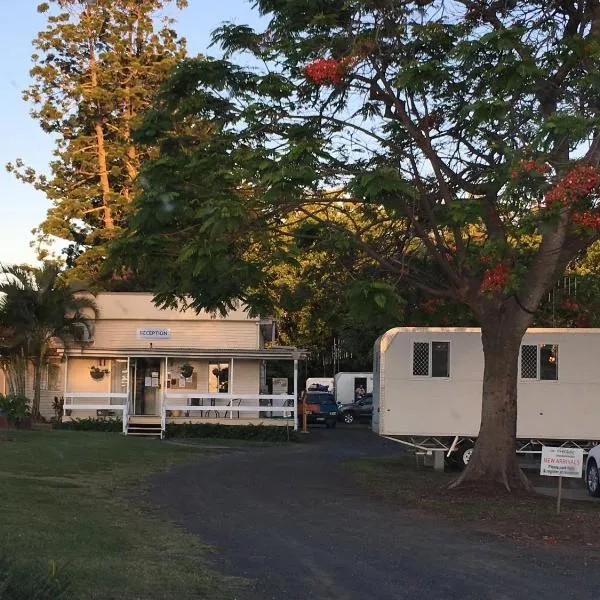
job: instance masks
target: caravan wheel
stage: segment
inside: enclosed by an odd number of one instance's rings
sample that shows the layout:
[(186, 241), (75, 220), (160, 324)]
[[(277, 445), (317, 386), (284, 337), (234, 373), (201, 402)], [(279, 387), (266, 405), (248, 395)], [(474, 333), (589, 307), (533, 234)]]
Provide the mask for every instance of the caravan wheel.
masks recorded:
[(587, 466), (586, 473), (586, 485), (588, 492), (591, 496), (598, 497), (600, 496), (600, 476), (599, 472), (598, 467), (594, 459), (590, 459)]
[(464, 469), (468, 464), (471, 458), (473, 451), (473, 445), (469, 442), (464, 442), (457, 451), (455, 455), (455, 459), (461, 469)]

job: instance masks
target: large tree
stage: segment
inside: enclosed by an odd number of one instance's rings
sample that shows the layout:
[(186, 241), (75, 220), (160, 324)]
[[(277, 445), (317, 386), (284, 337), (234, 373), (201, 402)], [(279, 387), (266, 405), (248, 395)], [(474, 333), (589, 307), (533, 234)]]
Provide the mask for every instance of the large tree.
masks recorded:
[(152, 149), (136, 147), (131, 138), (131, 128), (138, 114), (149, 106), (151, 99), (175, 62), (184, 56), (185, 47), (172, 28), (172, 19), (161, 16), (161, 11), (172, 3), (182, 8), (184, 0), (53, 0), (38, 6), (39, 12), (48, 12), (48, 26), (34, 40), (35, 51), (31, 73), (33, 82), (23, 95), (33, 106), (32, 114), (39, 122), (43, 130), (56, 138), (56, 148), (48, 177), (37, 174), (20, 160), (8, 168), (43, 192), (53, 204), (38, 231), (41, 238), (55, 236), (69, 242), (66, 252), (67, 265), (76, 268), (71, 274), (94, 282), (105, 254), (106, 241), (116, 238), (127, 224), (130, 200), (135, 193), (138, 170)]
[[(475, 450), (460, 482), (488, 480), (510, 488), (529, 486), (516, 461), (517, 369), (521, 340), (543, 298), (571, 260), (598, 238), (600, 219), (598, 204), (600, 141), (600, 2), (596, 0), (257, 0), (256, 5), (271, 19), (264, 33), (233, 25), (223, 26), (214, 37), (228, 52), (223, 60), (183, 62), (140, 133), (147, 143), (161, 145), (161, 157), (144, 172), (148, 184), (140, 197), (133, 230), (116, 252), (153, 281), (159, 302), (166, 304), (189, 293), (196, 307), (227, 308), (236, 297), (258, 307), (273, 282), (273, 264), (293, 260), (299, 247), (289, 236), (289, 222), (315, 222), (343, 248), (368, 255), (399, 286), (412, 285), (437, 298), (466, 306), (481, 327), (484, 358), (481, 428)], [(192, 122), (210, 122), (213, 127), (196, 136), (182, 130)], [(257, 59), (247, 69), (232, 62), (237, 52), (247, 52)]]
[(9, 369), (11, 393), (24, 393), (28, 365), (32, 365), (33, 379), (32, 383), (33, 393), (31, 412), (34, 419), (40, 419), (40, 403), (42, 372), (50, 357), (57, 348), (63, 348), (91, 337), (93, 326), (93, 319), (97, 314), (97, 307), (92, 297), (69, 285), (66, 281), (57, 264), (46, 261), (41, 268), (28, 268), (16, 266), (4, 266), (0, 268), (0, 356)]

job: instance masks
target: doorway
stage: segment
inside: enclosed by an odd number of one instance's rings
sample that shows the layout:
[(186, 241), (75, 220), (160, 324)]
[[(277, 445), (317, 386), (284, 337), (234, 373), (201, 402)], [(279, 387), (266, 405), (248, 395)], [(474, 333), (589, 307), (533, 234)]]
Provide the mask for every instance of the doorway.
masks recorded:
[(131, 360), (131, 379), (134, 383), (133, 390), (133, 415), (139, 416), (144, 415), (156, 416), (160, 415), (162, 389), (162, 360), (159, 358), (135, 358)]

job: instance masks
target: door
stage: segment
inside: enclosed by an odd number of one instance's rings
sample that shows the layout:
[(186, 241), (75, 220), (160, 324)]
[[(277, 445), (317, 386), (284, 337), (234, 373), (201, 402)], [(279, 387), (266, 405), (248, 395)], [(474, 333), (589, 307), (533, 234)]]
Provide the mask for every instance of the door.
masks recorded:
[(156, 416), (160, 414), (162, 391), (162, 360), (159, 358), (138, 358), (132, 360), (135, 385), (134, 385), (133, 408), (133, 415), (149, 415)]

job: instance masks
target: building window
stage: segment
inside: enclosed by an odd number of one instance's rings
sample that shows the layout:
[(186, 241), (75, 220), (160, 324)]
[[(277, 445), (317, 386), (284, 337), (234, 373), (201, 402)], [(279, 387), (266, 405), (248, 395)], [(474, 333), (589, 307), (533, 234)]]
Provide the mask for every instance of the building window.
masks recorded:
[(60, 369), (60, 365), (55, 363), (48, 363), (42, 371), (42, 375), (40, 384), (42, 390), (53, 391), (59, 391)]
[(521, 379), (528, 380), (558, 380), (558, 345), (545, 344), (539, 345), (521, 345), (521, 365), (520, 369), (521, 375)]
[(434, 341), (430, 342), (413, 342), (413, 376), (421, 377), (444, 378), (449, 378), (449, 352), (450, 342), (445, 342)]
[(209, 393), (229, 393), (229, 363), (209, 363), (208, 384), (208, 389)]

